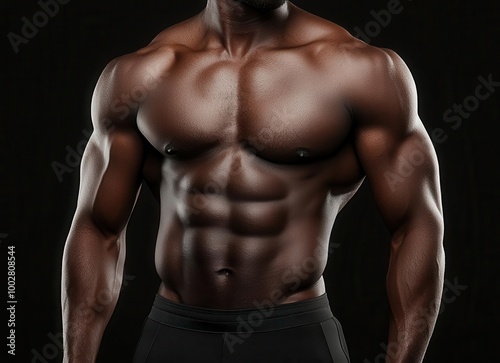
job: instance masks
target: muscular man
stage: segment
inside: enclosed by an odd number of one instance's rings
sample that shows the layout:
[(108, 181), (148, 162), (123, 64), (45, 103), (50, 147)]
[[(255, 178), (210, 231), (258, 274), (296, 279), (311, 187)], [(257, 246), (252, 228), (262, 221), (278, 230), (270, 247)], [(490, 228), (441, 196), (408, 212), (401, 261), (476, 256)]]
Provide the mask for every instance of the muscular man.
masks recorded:
[(349, 362), (339, 322), (331, 315), (322, 275), (327, 262), (329, 238), (335, 218), (367, 178), (381, 214), (392, 235), (387, 284), (391, 312), (388, 362), (421, 362), (434, 327), (443, 282), (443, 224), (437, 160), (431, 143), (417, 114), (417, 94), (411, 74), (401, 59), (392, 51), (375, 48), (357, 40), (340, 27), (304, 11), (285, 0), (208, 0), (207, 7), (198, 15), (164, 31), (145, 48), (112, 61), (102, 73), (91, 105), (94, 131), (83, 157), (78, 205), (65, 250), (63, 265), (63, 313), (66, 363), (95, 362), (103, 332), (114, 309), (121, 286), (125, 251), (125, 230), (142, 182), (150, 187), (161, 205), (161, 218), (156, 246), (156, 267), (162, 282), (133, 359), (137, 362)]

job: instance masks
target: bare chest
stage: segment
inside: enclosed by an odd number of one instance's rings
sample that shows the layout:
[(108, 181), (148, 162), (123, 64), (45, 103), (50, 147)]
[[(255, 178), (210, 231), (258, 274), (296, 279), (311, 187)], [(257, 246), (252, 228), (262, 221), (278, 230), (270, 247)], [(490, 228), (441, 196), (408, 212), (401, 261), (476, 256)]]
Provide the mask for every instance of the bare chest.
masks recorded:
[(150, 93), (139, 109), (138, 118), (139, 129), (153, 146), (165, 155), (190, 158), (202, 155), (216, 148), (239, 146), (250, 150), (264, 159), (278, 163), (291, 163), (328, 157), (334, 154), (345, 141), (351, 128), (351, 118), (342, 100), (341, 87), (320, 68), (301, 56), (273, 55), (244, 62), (237, 62), (202, 56), (184, 55), (179, 57), (177, 63)]

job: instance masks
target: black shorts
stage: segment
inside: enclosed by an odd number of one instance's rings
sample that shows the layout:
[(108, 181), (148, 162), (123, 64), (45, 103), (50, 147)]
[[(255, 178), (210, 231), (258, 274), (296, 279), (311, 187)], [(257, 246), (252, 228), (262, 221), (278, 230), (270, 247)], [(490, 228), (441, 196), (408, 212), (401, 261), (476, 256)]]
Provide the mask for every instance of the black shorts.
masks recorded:
[(294, 363), (350, 363), (347, 348), (340, 323), (332, 314), (326, 294), (319, 297), (304, 301), (273, 306), (256, 304), (255, 309), (245, 309), (227, 310), (202, 308), (176, 303), (157, 295), (152, 310), (145, 322), (140, 340), (133, 359), (133, 363)]

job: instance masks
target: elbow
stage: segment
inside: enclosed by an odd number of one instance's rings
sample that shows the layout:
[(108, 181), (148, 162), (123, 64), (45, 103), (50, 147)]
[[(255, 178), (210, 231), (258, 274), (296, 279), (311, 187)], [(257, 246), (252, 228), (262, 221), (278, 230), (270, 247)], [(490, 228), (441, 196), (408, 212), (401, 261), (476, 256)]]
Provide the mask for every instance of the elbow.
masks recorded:
[(85, 211), (77, 211), (73, 222), (71, 234), (75, 236), (79, 240), (85, 240), (91, 243), (96, 243), (105, 248), (106, 251), (110, 251), (119, 248), (118, 244), (123, 233), (119, 228), (112, 228), (110, 224), (105, 222), (102, 218), (98, 218), (92, 213)]
[(413, 227), (409, 227), (416, 230), (420, 230), (427, 240), (436, 241), (441, 247), (443, 244), (445, 229), (445, 225), (444, 216), (441, 208), (437, 205), (434, 206), (427, 207), (414, 213), (414, 217), (410, 223)]
[(444, 216), (441, 208), (439, 211), (436, 207), (436, 211), (430, 213), (430, 220), (429, 224), (432, 225), (432, 228), (441, 247), (443, 246), (445, 230), (445, 223)]
[(443, 213), (437, 208), (429, 208), (421, 209), (409, 215), (399, 227), (392, 232), (392, 244), (394, 248), (398, 249), (403, 245), (412, 244), (416, 249), (418, 245), (428, 251), (433, 251), (439, 260), (444, 260), (444, 245), (445, 223)]

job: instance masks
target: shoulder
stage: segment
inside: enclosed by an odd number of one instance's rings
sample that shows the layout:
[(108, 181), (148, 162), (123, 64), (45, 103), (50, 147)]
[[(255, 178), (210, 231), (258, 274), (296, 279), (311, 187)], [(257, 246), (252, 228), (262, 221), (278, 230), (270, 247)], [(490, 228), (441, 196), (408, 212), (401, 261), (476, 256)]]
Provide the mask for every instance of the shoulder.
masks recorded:
[(363, 76), (370, 75), (374, 76), (378, 75), (383, 76), (390, 73), (397, 72), (406, 72), (407, 68), (404, 62), (398, 54), (391, 49), (381, 48), (370, 45), (355, 37), (344, 28), (334, 23), (327, 20), (308, 13), (307, 12), (302, 21), (305, 24), (298, 28), (303, 35), (305, 43), (315, 44), (323, 57), (327, 61), (334, 59), (341, 60), (345, 62), (349, 62), (355, 72)]
[(382, 75), (396, 71), (406, 71), (406, 66), (398, 54), (389, 49), (375, 47), (370, 45), (355, 37), (348, 31), (339, 25), (298, 8), (294, 8), (293, 13), (295, 13), (290, 31), (290, 38), (295, 39), (298, 43), (315, 47), (316, 55), (326, 62), (337, 60), (350, 63), (352, 69), (364, 77), (367, 76)]
[(401, 57), (393, 50), (369, 45), (353, 36), (343, 28), (327, 21), (323, 23), (318, 21), (324, 33), (314, 42), (317, 56), (333, 86), (342, 89), (344, 100), (356, 120), (365, 125), (376, 124), (402, 130), (414, 127), (418, 120), (417, 89), (411, 72)]
[(129, 88), (139, 87), (143, 83), (149, 81), (153, 78), (161, 77), (168, 72), (174, 63), (177, 53), (181, 52), (189, 46), (189, 43), (185, 36), (188, 32), (184, 29), (189, 25), (181, 23), (163, 31), (159, 34), (146, 46), (134, 52), (117, 57), (108, 63), (101, 75), (99, 84), (117, 87), (126, 91)]
[(408, 67), (401, 57), (393, 50), (385, 48), (380, 48), (368, 45), (360, 41), (357, 41), (362, 43), (354, 47), (345, 47), (346, 51), (345, 56), (352, 66), (353, 70), (353, 76), (353, 81), (366, 84), (367, 82), (374, 88), (380, 88), (381, 91), (385, 87), (396, 87), (400, 89), (403, 87), (414, 87), (413, 77)]
[(315, 62), (325, 79), (331, 86), (340, 91), (344, 102), (355, 119), (365, 125), (376, 123), (378, 126), (382, 123), (395, 129), (403, 129), (415, 123), (418, 118), (416, 87), (411, 72), (400, 56), (392, 50), (369, 45), (355, 37), (342, 27), (327, 20), (306, 12), (298, 8), (292, 8), (293, 18), (290, 29), (290, 38), (295, 40), (299, 46), (305, 46), (306, 54)]
[(95, 122), (103, 119), (107, 120), (112, 119), (115, 124), (133, 118), (139, 105), (151, 91), (160, 85), (167, 77), (179, 53), (184, 51), (190, 47), (189, 36), (194, 25), (191, 19), (163, 31), (146, 46), (134, 52), (117, 57), (108, 63), (102, 72), (95, 89), (92, 102), (92, 117)]
[(402, 123), (400, 127), (407, 123), (411, 123), (418, 118), (418, 98), (416, 85), (410, 70), (402, 58), (394, 51), (390, 49), (374, 47), (356, 39), (345, 42), (338, 46), (341, 61), (344, 71), (341, 78), (342, 85), (345, 92), (345, 98), (357, 120), (365, 123), (386, 121), (387, 122)]
[[(134, 53), (129, 54), (118, 57), (109, 62), (102, 72), (95, 88), (92, 100), (92, 118), (96, 127), (104, 123), (109, 123), (111, 119), (114, 124), (123, 123), (129, 120), (134, 116), (140, 102), (144, 100), (149, 91), (157, 86), (161, 81), (164, 71), (168, 66), (166, 61), (162, 60), (161, 64), (153, 60), (158, 56), (150, 52), (139, 51)], [(164, 49), (165, 59), (168, 59), (169, 52)], [(158, 54), (160, 52), (156, 51), (154, 53)]]
[(111, 96), (115, 93), (130, 93), (135, 90), (142, 88), (147, 88), (148, 84), (153, 82), (154, 79), (163, 77), (163, 74), (168, 71), (175, 57), (175, 52), (174, 47), (167, 45), (153, 45), (151, 44), (135, 52), (117, 57), (107, 64), (102, 73), (97, 84), (96, 91), (109, 93)]
[(372, 77), (384, 77), (391, 74), (400, 73), (405, 76), (410, 76), (409, 71), (401, 57), (393, 50), (372, 46), (355, 37), (348, 31), (337, 24), (293, 6), (292, 8), (293, 20), (290, 31), (292, 39), (299, 39), (299, 43), (315, 45), (319, 54), (327, 62), (334, 59), (349, 63), (354, 73), (365, 79)]
[(373, 122), (391, 124), (395, 128), (411, 128), (418, 119), (418, 98), (416, 85), (413, 77), (407, 65), (397, 53), (391, 50), (369, 46), (365, 46), (349, 54), (348, 58), (352, 68), (351, 79), (348, 90), (350, 103), (359, 121), (368, 124)]
[(105, 68), (100, 78), (100, 82), (109, 84), (135, 86), (137, 82), (142, 82), (152, 77), (159, 77), (170, 69), (173, 64), (178, 53), (194, 47), (199, 39), (199, 34), (201, 31), (197, 17), (193, 17), (166, 29), (160, 33), (146, 46), (132, 53), (120, 56), (112, 60)]

